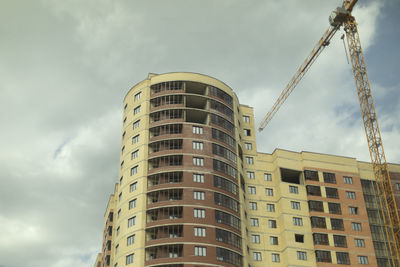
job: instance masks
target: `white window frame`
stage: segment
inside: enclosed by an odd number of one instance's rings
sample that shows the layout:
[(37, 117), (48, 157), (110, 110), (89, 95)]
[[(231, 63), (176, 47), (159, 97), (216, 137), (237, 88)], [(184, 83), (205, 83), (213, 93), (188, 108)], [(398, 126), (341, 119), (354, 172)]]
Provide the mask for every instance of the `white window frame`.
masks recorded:
[(194, 157), (193, 158), (193, 165), (198, 166), (204, 166), (204, 158)]
[(193, 182), (202, 183), (204, 183), (204, 174), (194, 173), (193, 174)]
[(192, 144), (192, 148), (195, 150), (203, 150), (203, 146), (204, 146), (203, 142), (195, 141), (193, 141)]
[(130, 192), (132, 192), (136, 190), (137, 188), (137, 182), (133, 182), (135, 183), (130, 184)]
[(132, 166), (130, 173), (131, 177), (132, 176), (138, 173), (138, 165), (137, 165), (133, 167)]
[(272, 181), (272, 174), (268, 173), (264, 173), (264, 180), (267, 181)]
[(128, 221), (128, 228), (136, 225), (136, 216), (129, 218)]
[(193, 134), (203, 134), (203, 127), (197, 126), (193, 126), (192, 129)]
[(193, 198), (196, 200), (205, 200), (205, 192), (201, 191), (194, 191), (193, 194)]
[(194, 218), (205, 218), (205, 210), (203, 209), (199, 209), (195, 208), (194, 211)]

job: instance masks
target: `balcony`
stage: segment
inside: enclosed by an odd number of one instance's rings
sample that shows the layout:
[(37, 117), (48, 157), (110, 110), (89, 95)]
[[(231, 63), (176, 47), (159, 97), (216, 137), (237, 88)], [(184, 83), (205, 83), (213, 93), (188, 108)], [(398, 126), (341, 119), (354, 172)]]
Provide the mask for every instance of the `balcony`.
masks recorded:
[(182, 183), (183, 179), (183, 172), (179, 171), (181, 172), (168, 172), (160, 173), (148, 176), (147, 183), (148, 181), (148, 187), (165, 184), (173, 184)]
[(183, 207), (177, 207), (179, 206), (175, 207), (170, 207), (148, 210), (147, 213), (146, 220), (147, 218), (147, 223), (155, 222), (163, 220), (174, 220), (183, 218)]
[(173, 244), (169, 245), (165, 245), (146, 248), (146, 252), (145, 258), (146, 256), (146, 261), (161, 259), (172, 258), (178, 258), (183, 256), (183, 244)]
[(148, 204), (152, 204), (162, 202), (174, 201), (178, 201), (183, 199), (183, 189), (169, 189), (165, 190), (161, 190), (153, 192), (148, 193), (147, 196)]
[(164, 226), (151, 228), (146, 230), (146, 241), (150, 241), (164, 239), (169, 239), (183, 237), (183, 225), (170, 225), (168, 226)]

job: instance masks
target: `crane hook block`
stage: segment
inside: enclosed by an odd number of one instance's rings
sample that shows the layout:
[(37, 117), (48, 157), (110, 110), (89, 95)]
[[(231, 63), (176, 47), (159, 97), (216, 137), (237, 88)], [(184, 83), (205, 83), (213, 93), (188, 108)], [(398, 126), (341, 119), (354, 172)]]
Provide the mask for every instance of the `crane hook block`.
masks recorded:
[(329, 17), (329, 21), (331, 26), (335, 27), (337, 26), (341, 26), (347, 19), (350, 15), (350, 12), (345, 9), (346, 8), (338, 7), (337, 9), (333, 11)]

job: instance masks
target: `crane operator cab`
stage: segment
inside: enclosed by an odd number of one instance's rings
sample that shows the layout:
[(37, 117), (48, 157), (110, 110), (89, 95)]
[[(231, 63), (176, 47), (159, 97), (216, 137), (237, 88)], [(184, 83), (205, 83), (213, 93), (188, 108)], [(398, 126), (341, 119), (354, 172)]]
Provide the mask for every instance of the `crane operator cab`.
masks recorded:
[(329, 17), (329, 21), (331, 26), (335, 27), (340, 26), (347, 20), (350, 15), (350, 12), (346, 10), (346, 9), (342, 7), (338, 7), (337, 9), (333, 11)]

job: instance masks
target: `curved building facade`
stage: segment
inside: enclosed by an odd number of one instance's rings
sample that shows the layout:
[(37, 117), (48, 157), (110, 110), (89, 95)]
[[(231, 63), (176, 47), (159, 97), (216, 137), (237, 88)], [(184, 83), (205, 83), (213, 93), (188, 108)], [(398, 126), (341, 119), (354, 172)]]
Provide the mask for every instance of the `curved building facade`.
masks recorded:
[[(373, 177), (370, 166), (350, 158), (304, 152), (300, 153), (278, 150), (271, 154), (257, 153), (252, 108), (240, 104), (233, 90), (222, 82), (209, 76), (193, 73), (168, 73), (159, 75), (150, 73), (148, 78), (132, 87), (125, 97), (123, 105), (123, 123), (119, 178), (114, 194), (110, 198), (105, 215), (102, 250), (96, 261), (95, 267), (145, 266), (190, 267), (221, 266), (233, 267), (254, 266), (329, 266), (340, 264), (360, 264), (367, 263), (376, 266), (380, 256), (374, 250), (376, 233), (369, 231), (368, 205), (362, 200), (363, 190), (361, 178), (371, 181)], [(354, 242), (358, 242), (364, 246), (355, 248)], [(400, 166), (391, 166), (400, 173)]]

